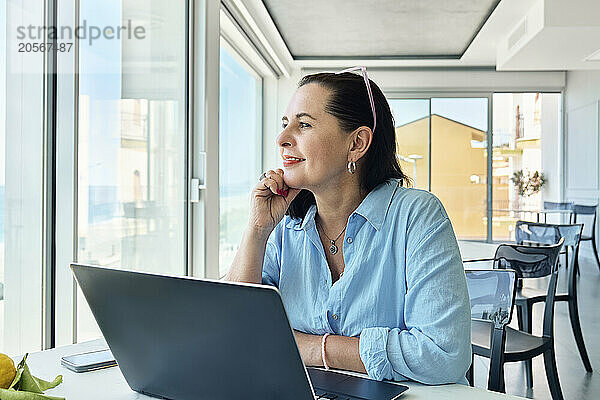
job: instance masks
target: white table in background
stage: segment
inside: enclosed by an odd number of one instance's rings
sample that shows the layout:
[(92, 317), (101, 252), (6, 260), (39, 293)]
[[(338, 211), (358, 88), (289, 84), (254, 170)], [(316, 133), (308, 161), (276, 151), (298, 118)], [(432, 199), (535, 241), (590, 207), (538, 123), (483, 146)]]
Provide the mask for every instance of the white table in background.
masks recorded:
[[(115, 367), (83, 373), (75, 373), (61, 366), (60, 361), (61, 356), (107, 348), (106, 342), (102, 339), (59, 347), (54, 349), (32, 353), (28, 357), (27, 362), (33, 374), (43, 379), (52, 379), (59, 374), (63, 374), (63, 383), (54, 389), (48, 390), (45, 394), (66, 397), (67, 400), (117, 400), (154, 399), (151, 397), (140, 394), (130, 389), (119, 369)], [(409, 390), (402, 395), (401, 399), (412, 400), (430, 399), (443, 400), (498, 400), (521, 399), (517, 397), (457, 384), (434, 386), (428, 386), (410, 382), (401, 383), (409, 386)], [(350, 373), (357, 376), (366, 376), (358, 373)]]
[(513, 214), (519, 214), (523, 215), (528, 214), (536, 214), (536, 223), (542, 222), (540, 220), (540, 215), (543, 214), (544, 216), (544, 224), (546, 221), (547, 214), (569, 215), (573, 214), (573, 210), (569, 209), (556, 209), (534, 208), (527, 208), (519, 209), (517, 208), (513, 209), (508, 208), (504, 209), (492, 209), (493, 212), (499, 212)]
[[(461, 255), (463, 261), (478, 259), (493, 259), (495, 254), (496, 250), (500, 243), (490, 243), (479, 241), (459, 240), (458, 243)], [(476, 264), (465, 264), (465, 268), (484, 268), (483, 264), (474, 263)]]

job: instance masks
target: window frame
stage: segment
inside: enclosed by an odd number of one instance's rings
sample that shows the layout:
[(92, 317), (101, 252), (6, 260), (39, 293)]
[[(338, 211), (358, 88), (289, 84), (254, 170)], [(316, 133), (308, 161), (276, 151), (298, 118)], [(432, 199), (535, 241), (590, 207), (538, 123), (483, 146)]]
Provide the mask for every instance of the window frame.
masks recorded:
[[(493, 194), (492, 164), (493, 158), (488, 156), (493, 152), (492, 136), (493, 128), (493, 103), (492, 99), (494, 91), (481, 91), (477, 90), (473, 91), (396, 91), (392, 90), (388, 91), (384, 90), (384, 94), (389, 100), (402, 99), (427, 99), (429, 102), (429, 115), (431, 116), (431, 100), (434, 98), (487, 98), (488, 102), (487, 112), (488, 114), (488, 120), (486, 136), (487, 144), (486, 169), (486, 177), (487, 181), (486, 188), (486, 213), (487, 221), (492, 221), (492, 192)], [(432, 163), (431, 150), (431, 137), (432, 133), (431, 124), (431, 118), (429, 120), (429, 191), (431, 191), (431, 169)], [(486, 242), (492, 242), (492, 224), (488, 223), (486, 227)]]
[[(514, 90), (495, 90), (491, 89), (487, 90), (457, 91), (413, 91), (391, 90), (384, 90), (384, 94), (389, 100), (404, 99), (429, 99), (429, 111), (431, 116), (431, 98), (488, 98), (488, 104), (487, 147), (487, 154), (486, 158), (487, 168), (486, 200), (487, 208), (486, 212), (487, 220), (492, 222), (487, 224), (485, 242), (494, 243), (492, 233), (493, 224), (493, 172), (492, 168), (493, 158), (489, 156), (493, 153), (493, 95), (496, 93), (530, 93), (534, 92), (545, 93), (561, 93), (561, 108), (558, 112), (562, 122), (559, 125), (561, 141), (559, 141), (561, 158), (557, 166), (560, 178), (560, 197), (564, 199), (564, 190), (565, 172), (563, 167), (565, 157), (564, 134), (565, 130), (564, 123), (564, 90), (556, 90), (555, 88), (519, 89), (515, 88)], [(431, 120), (430, 118), (429, 127), (429, 191), (431, 191)]]
[[(56, 163), (56, 194), (57, 198), (55, 240), (56, 254), (55, 265), (44, 273), (56, 276), (56, 287), (46, 299), (56, 304), (55, 312), (44, 309), (42, 318), (50, 329), (44, 329), (42, 336), (43, 349), (77, 342), (77, 284), (68, 265), (78, 259), (78, 198), (78, 144), (79, 42), (74, 38), (73, 51), (57, 61), (57, 106), (61, 114), (57, 122)], [(190, 181), (192, 176), (197, 176), (205, 172), (206, 166), (202, 164), (202, 157), (194, 156), (204, 149), (209, 110), (203, 109), (205, 92), (204, 78), (198, 79), (198, 72), (207, 77), (208, 73), (203, 61), (210, 58), (205, 52), (207, 48), (206, 42), (210, 23), (218, 19), (218, 8), (212, 2), (204, 0), (196, 1), (186, 0), (185, 29), (186, 42), (185, 91), (184, 104), (186, 108), (185, 131), (185, 204), (184, 217), (187, 227), (184, 232), (184, 264), (186, 276), (204, 276), (206, 237), (198, 233), (204, 230), (206, 202), (204, 197), (196, 204), (191, 203)], [(57, 5), (58, 26), (68, 25), (74, 27), (79, 23), (80, 0), (46, 0)], [(204, 20), (213, 13), (209, 21)], [(202, 101), (193, 102), (196, 97)]]
[[(51, 307), (52, 291), (51, 284), (45, 284), (52, 269), (52, 243), (47, 241), (53, 239), (48, 224), (48, 215), (52, 213), (52, 201), (46, 190), (51, 183), (47, 177), (48, 164), (52, 165), (48, 150), (47, 123), (56, 114), (47, 104), (48, 65), (45, 53), (22, 54), (17, 51), (20, 39), (13, 28), (19, 24), (43, 25), (47, 23), (48, 2), (44, 1), (41, 5), (30, 1), (24, 1), (17, 7), (9, 7), (9, 3), (5, 3), (5, 48), (6, 76), (5, 97), (12, 101), (6, 103), (5, 132), (11, 132), (4, 147), (5, 164), (4, 170), (13, 172), (5, 175), (5, 199), (11, 199), (4, 202), (5, 225), (4, 283), (4, 314), (1, 323), (5, 326), (10, 325), (13, 333), (9, 348), (4, 335), (3, 340), (7, 353), (22, 352), (47, 348), (50, 337)], [(6, 308), (6, 298), (12, 298), (17, 307)], [(11, 237), (11, 252), (6, 252), (6, 244)], [(5, 268), (13, 261), (13, 268)]]
[[(264, 93), (264, 78), (248, 59), (241, 54), (225, 37), (221, 35), (221, 39), (220, 46), (247, 72), (256, 80), (257, 89), (255, 94), (257, 98), (256, 121), (257, 121), (256, 130), (255, 141), (254, 145), (258, 152), (255, 156), (257, 170), (254, 174), (258, 177), (263, 169), (264, 160), (263, 159), (264, 135), (264, 110), (265, 106)], [(220, 257), (219, 260), (219, 265), (218, 278), (220, 279), (225, 275), (220, 272)], [(219, 226), (219, 239), (220, 233), (221, 226)], [(219, 248), (219, 258), (221, 253)], [(220, 208), (219, 215), (220, 217)]]

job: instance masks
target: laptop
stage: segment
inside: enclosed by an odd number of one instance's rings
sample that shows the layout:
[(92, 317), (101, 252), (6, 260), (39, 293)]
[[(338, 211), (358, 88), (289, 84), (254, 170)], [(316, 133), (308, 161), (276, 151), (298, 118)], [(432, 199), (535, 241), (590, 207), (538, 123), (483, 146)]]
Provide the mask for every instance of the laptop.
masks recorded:
[(270, 286), (161, 275), (78, 264), (72, 264), (71, 269), (110, 348), (127, 383), (134, 391), (154, 397), (169, 399), (275, 399), (279, 400), (326, 399), (397, 399), (408, 387), (392, 383), (382, 382), (304, 366), (278, 290)]

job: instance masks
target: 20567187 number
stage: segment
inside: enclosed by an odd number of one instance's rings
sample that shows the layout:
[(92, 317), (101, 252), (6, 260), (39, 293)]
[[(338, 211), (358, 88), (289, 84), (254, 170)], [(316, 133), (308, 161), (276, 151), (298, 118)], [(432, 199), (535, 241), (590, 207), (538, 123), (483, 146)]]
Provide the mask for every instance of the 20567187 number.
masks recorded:
[(34, 52), (48, 52), (52, 51), (59, 52), (70, 52), (70, 51), (74, 43), (70, 42), (54, 43), (53, 42), (39, 43), (33, 43), (29, 42), (23, 43), (18, 43), (18, 52), (25, 52), (29, 53)]

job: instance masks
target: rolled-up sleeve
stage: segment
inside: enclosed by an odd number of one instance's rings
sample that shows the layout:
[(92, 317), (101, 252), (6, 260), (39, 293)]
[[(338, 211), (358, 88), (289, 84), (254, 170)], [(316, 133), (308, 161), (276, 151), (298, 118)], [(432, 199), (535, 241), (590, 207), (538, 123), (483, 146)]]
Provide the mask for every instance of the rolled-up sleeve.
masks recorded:
[(270, 241), (268, 241), (266, 246), (262, 272), (262, 284), (270, 285), (272, 286), (279, 287), (280, 268), (279, 257), (279, 253), (276, 245)]
[(442, 210), (444, 218), (432, 225), (422, 234), (407, 240), (406, 261), (406, 292), (403, 311), (406, 329), (383, 327), (371, 327), (363, 329), (360, 335), (359, 350), (360, 356), (369, 376), (374, 379), (405, 380), (409, 379), (426, 384), (466, 383), (465, 374), (471, 361), (470, 308), (465, 276), (460, 254), (454, 233), (449, 219)]

